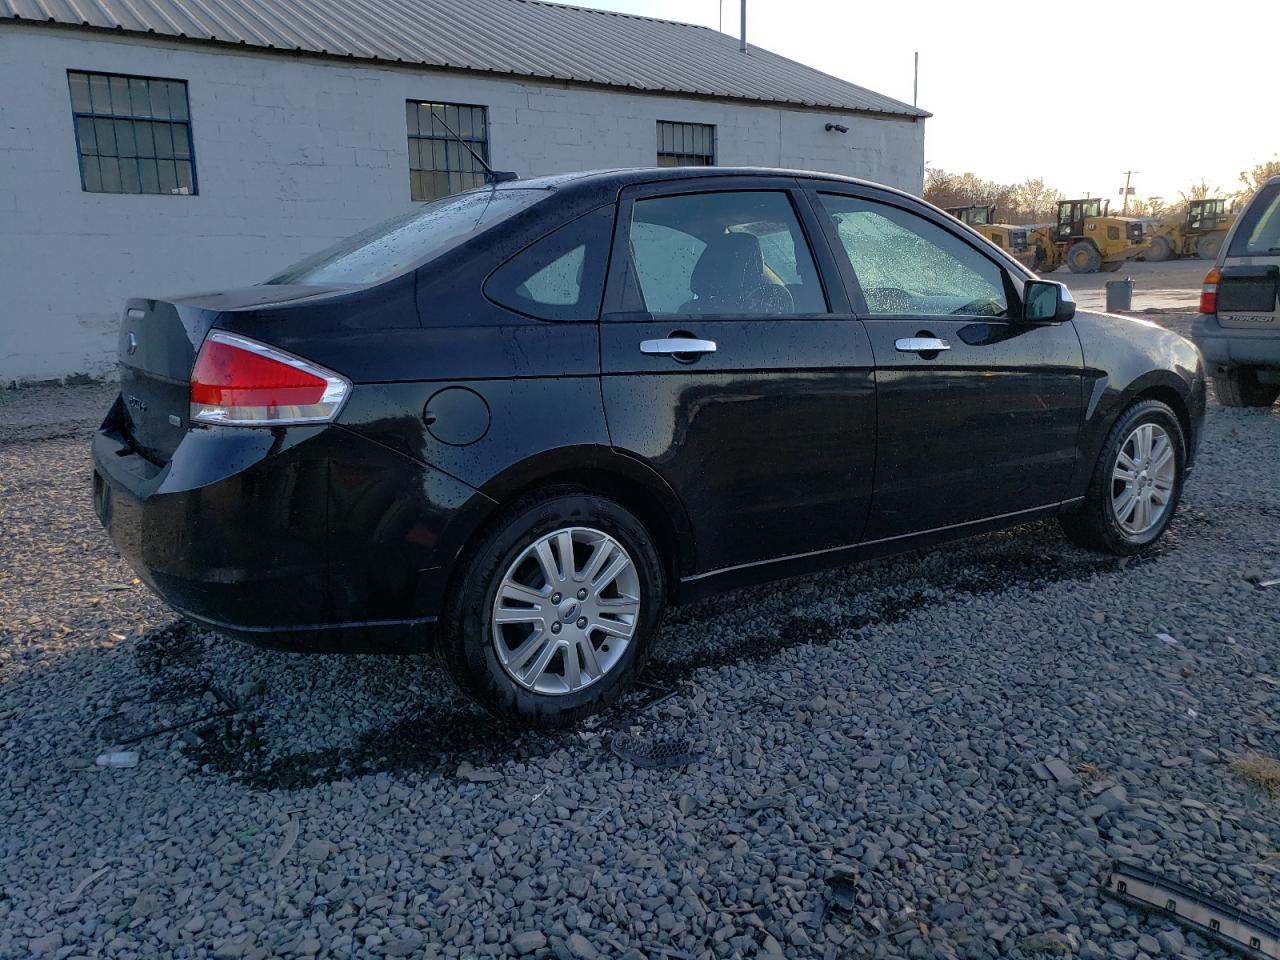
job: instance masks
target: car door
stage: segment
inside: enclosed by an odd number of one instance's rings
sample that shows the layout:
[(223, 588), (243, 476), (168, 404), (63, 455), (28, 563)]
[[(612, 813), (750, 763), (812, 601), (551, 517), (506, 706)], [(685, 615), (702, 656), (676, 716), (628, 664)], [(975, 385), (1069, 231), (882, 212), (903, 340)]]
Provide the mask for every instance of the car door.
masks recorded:
[(1021, 281), (1011, 268), (911, 201), (868, 190), (817, 191), (813, 194), (849, 282), (856, 312), (864, 319), (876, 362), (878, 452), (875, 487), (866, 540), (886, 539), (996, 517), (1007, 517), (1061, 501), (1075, 465), (1077, 436), (1082, 414), (1082, 350), (1072, 323), (1032, 324), (1019, 321)]
[(852, 316), (842, 285), (824, 292), (819, 266), (831, 277), (836, 269), (830, 250), (811, 236), (820, 227), (793, 179), (715, 177), (645, 185), (623, 191), (601, 332), (603, 399), (612, 445), (651, 464), (682, 499), (694, 535), (697, 571), (703, 573), (850, 544), (860, 538), (870, 501), (875, 441), (875, 401), (871, 348), (862, 324)]

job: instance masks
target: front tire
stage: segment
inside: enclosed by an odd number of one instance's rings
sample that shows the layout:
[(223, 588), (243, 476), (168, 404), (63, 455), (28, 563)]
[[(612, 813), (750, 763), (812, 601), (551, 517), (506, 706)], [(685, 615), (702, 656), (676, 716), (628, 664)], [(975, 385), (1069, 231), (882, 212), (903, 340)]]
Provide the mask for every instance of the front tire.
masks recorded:
[(517, 502), (500, 516), (463, 560), (445, 608), (440, 650), (449, 673), (464, 693), (500, 718), (543, 729), (569, 725), (615, 702), (642, 671), (663, 615), (666, 587), (662, 563), (651, 535), (635, 516), (611, 500), (571, 488), (557, 488)]
[(1102, 262), (1100, 253), (1093, 244), (1085, 241), (1078, 241), (1069, 248), (1066, 259), (1070, 272), (1078, 274), (1098, 272)]
[(1196, 248), (1196, 254), (1199, 259), (1215, 260), (1220, 252), (1223, 241), (1224, 235), (1217, 233), (1211, 233), (1199, 238)]
[(1234, 407), (1267, 407), (1273, 404), (1280, 395), (1280, 385), (1260, 383), (1256, 370), (1249, 367), (1232, 367), (1219, 371), (1214, 377), (1215, 391), (1219, 401), (1223, 406)]
[(1162, 235), (1154, 238), (1148, 249), (1143, 255), (1144, 260), (1148, 262), (1162, 262), (1170, 259), (1173, 253), (1173, 246), (1168, 237)]
[(1056, 270), (1059, 264), (1054, 261), (1055, 251), (1048, 250), (1040, 243), (1036, 244), (1033, 266), (1033, 270), (1038, 274), (1045, 274), (1050, 273)]
[(1059, 518), (1066, 536), (1077, 545), (1121, 556), (1136, 554), (1158, 540), (1167, 528), (1177, 508), (1183, 486), (1186, 458), (1186, 440), (1179, 420), (1169, 406), (1157, 400), (1142, 400), (1130, 406), (1114, 424), (1103, 446), (1082, 505)]

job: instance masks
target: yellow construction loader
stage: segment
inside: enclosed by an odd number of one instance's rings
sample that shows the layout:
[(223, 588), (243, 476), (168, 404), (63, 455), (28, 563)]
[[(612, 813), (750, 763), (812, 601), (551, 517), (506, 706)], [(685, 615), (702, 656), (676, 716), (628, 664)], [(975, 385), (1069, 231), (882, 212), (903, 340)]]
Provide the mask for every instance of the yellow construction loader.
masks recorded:
[(989, 241), (1007, 251), (1017, 260), (1027, 266), (1033, 266), (1034, 258), (1034, 250), (1028, 243), (1028, 228), (1017, 225), (999, 223), (995, 205), (946, 208), (946, 212), (967, 224)]
[(1040, 273), (1052, 272), (1065, 263), (1073, 273), (1113, 272), (1148, 249), (1149, 238), (1146, 234), (1144, 223), (1138, 218), (1109, 215), (1109, 201), (1094, 198), (1059, 201), (1057, 223), (1044, 227), (1032, 228), (1028, 240), (1034, 255), (1034, 269)]
[(1216, 258), (1227, 233), (1237, 216), (1236, 212), (1227, 212), (1227, 200), (1219, 198), (1190, 201), (1185, 216), (1177, 213), (1163, 219), (1156, 225), (1150, 247), (1142, 254), (1146, 261), (1162, 261), (1175, 257), (1195, 257), (1212, 260)]

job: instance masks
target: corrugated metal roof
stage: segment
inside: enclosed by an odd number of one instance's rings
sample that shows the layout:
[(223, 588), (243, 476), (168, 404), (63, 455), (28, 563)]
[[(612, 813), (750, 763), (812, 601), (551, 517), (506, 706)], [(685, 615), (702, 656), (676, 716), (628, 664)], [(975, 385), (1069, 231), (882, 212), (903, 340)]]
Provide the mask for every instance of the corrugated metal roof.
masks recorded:
[(754, 46), (743, 56), (734, 37), (700, 26), (532, 0), (0, 0), (0, 18), (61, 24), (246, 45), (255, 47), (607, 85), (642, 91), (703, 95), (915, 117), (928, 117), (929, 113)]

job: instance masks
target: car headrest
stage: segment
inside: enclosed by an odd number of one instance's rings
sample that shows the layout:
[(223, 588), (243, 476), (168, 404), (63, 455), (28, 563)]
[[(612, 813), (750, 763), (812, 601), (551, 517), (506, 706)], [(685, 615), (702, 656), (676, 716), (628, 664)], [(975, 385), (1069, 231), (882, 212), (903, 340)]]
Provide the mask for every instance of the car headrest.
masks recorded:
[(763, 278), (763, 259), (758, 237), (745, 233), (728, 233), (713, 239), (702, 253), (692, 273), (690, 281), (691, 292), (700, 297), (717, 297), (729, 292), (740, 291), (759, 285)]

